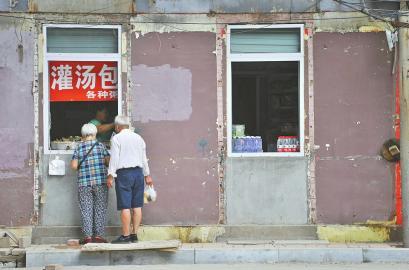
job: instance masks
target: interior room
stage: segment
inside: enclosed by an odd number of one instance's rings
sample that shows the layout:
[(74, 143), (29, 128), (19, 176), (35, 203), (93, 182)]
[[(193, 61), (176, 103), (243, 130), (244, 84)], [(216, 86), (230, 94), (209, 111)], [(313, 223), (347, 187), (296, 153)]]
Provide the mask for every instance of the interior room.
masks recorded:
[(51, 141), (59, 140), (73, 136), (81, 136), (81, 129), (82, 125), (95, 118), (96, 111), (102, 108), (106, 108), (109, 114), (108, 118), (108, 122), (112, 122), (118, 111), (118, 101), (106, 101), (104, 102), (50, 102), (50, 115), (51, 119), (50, 136)]
[[(278, 140), (284, 138), (293, 138), (299, 141), (300, 124), (299, 113), (299, 62), (232, 62), (232, 111), (233, 137), (248, 136), (257, 137), (261, 137), (262, 150), (255, 152), (275, 152), (280, 151), (276, 144)], [(248, 152), (242, 148), (237, 149), (233, 146), (233, 152)], [(235, 129), (244, 128), (244, 134), (236, 133)], [(299, 145), (298, 148), (291, 152), (299, 151)], [(237, 141), (233, 138), (233, 144)]]

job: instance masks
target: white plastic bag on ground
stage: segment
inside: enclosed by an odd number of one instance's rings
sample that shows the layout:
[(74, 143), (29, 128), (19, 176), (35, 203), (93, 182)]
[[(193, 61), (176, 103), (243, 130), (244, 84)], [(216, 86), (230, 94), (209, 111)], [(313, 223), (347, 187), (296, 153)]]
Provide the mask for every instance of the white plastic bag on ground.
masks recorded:
[(157, 193), (154, 188), (153, 185), (151, 186), (147, 186), (145, 187), (144, 196), (144, 202), (145, 204), (151, 202), (155, 202), (157, 198)]

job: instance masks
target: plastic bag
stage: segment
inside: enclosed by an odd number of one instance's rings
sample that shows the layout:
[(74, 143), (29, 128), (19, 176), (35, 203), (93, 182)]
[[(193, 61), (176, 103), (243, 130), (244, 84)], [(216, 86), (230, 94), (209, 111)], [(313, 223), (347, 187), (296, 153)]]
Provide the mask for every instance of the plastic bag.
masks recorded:
[(49, 162), (49, 175), (53, 175), (64, 176), (65, 174), (65, 161), (59, 159), (59, 156), (56, 156), (55, 159)]
[(155, 202), (157, 198), (157, 193), (153, 186), (153, 185), (151, 186), (147, 186), (145, 187), (144, 196), (144, 203), (146, 204), (150, 202)]

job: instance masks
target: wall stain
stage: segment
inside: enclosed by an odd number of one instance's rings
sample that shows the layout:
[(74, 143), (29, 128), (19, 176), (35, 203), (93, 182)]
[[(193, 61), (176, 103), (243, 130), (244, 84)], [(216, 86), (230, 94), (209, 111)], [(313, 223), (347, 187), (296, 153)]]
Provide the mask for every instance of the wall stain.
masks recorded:
[(207, 146), (208, 146), (208, 141), (206, 139), (202, 138), (198, 141), (198, 143), (197, 144), (199, 148), (202, 155), (205, 155)]
[(330, 225), (328, 226), (318, 226), (317, 231), (318, 236), (319, 240), (328, 240), (329, 242), (344, 243), (367, 242), (381, 243), (389, 241), (390, 239), (391, 228), (387, 226), (374, 225), (358, 226), (354, 226)]
[(21, 63), (23, 63), (24, 53), (24, 49), (22, 44), (19, 44), (17, 47), (18, 58), (18, 62)]

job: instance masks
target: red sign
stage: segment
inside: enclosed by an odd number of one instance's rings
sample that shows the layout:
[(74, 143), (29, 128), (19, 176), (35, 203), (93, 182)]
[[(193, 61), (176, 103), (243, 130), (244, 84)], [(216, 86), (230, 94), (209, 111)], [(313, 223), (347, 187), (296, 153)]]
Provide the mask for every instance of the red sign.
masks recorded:
[(118, 90), (117, 84), (118, 80), (117, 62), (113, 61), (49, 61), (49, 78), (50, 100), (52, 102), (63, 101), (110, 101), (117, 100)]

